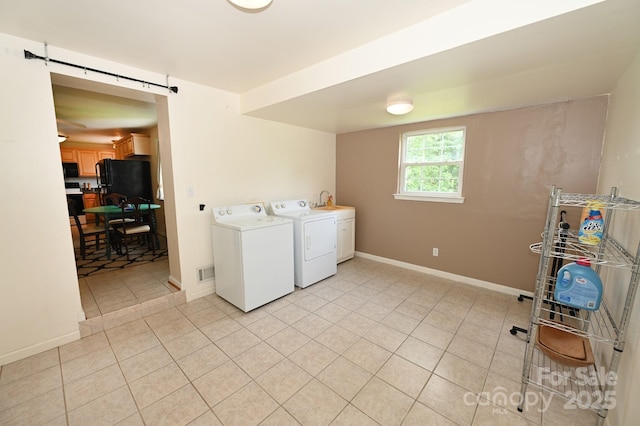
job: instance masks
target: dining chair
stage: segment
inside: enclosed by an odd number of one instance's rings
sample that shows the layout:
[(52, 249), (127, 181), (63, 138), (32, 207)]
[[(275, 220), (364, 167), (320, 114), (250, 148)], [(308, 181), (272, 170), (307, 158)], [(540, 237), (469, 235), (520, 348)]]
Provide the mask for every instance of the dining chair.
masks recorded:
[(155, 252), (155, 239), (154, 241), (155, 231), (153, 221), (145, 221), (145, 217), (152, 213), (150, 201), (141, 197), (132, 197), (120, 205), (122, 212), (122, 216), (132, 221), (123, 223), (123, 225), (113, 229), (114, 234), (118, 242), (118, 252), (120, 252), (120, 248), (124, 245), (128, 261), (130, 260), (128, 242), (128, 240), (134, 237), (146, 237), (148, 246), (152, 248), (153, 255)]
[(100, 248), (100, 243), (101, 235), (106, 236), (106, 230), (104, 226), (93, 224), (82, 225), (77, 213), (76, 205), (74, 200), (67, 198), (69, 213), (73, 218), (79, 234), (80, 249), (80, 253), (83, 260), (86, 258), (86, 246), (87, 242), (95, 242), (96, 251)]
[[(103, 198), (104, 205), (114, 205), (120, 207), (122, 203), (127, 201), (127, 196), (122, 194), (116, 193), (109, 193), (111, 194), (104, 195)], [(120, 226), (121, 226), (125, 223), (130, 223), (134, 220), (130, 218), (120, 217), (121, 218), (110, 219), (108, 222), (110, 227), (114, 228)]]

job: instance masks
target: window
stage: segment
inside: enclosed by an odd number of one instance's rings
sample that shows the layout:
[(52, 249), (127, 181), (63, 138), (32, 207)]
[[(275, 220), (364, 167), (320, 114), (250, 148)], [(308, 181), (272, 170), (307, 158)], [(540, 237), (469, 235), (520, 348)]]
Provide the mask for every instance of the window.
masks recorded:
[(399, 183), (398, 194), (394, 194), (396, 199), (403, 199), (427, 201), (462, 202), (462, 182), (464, 161), (465, 127), (453, 128), (415, 131), (402, 134), (399, 173)]

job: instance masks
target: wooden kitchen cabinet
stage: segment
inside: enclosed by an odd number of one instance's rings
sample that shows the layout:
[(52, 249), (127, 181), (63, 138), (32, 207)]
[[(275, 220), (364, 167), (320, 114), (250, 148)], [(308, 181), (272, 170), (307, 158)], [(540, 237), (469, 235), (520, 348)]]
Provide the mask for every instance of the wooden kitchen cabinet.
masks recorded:
[(77, 153), (75, 149), (67, 148), (60, 148), (61, 159), (63, 163), (64, 162), (77, 163), (78, 161), (77, 157)]
[(123, 159), (137, 155), (152, 155), (151, 148), (150, 137), (147, 135), (133, 133), (121, 139), (116, 142), (116, 159)]
[(101, 150), (97, 151), (98, 161), (105, 159), (116, 159), (116, 151), (112, 149), (113, 150)]
[(96, 173), (95, 166), (98, 160), (98, 155), (96, 150), (77, 150), (78, 164), (79, 175), (82, 177), (95, 177)]
[[(99, 207), (100, 205), (100, 199), (98, 193), (83, 193), (83, 200), (84, 208)], [(95, 221), (95, 214), (86, 214), (86, 218), (87, 222), (91, 221)]]

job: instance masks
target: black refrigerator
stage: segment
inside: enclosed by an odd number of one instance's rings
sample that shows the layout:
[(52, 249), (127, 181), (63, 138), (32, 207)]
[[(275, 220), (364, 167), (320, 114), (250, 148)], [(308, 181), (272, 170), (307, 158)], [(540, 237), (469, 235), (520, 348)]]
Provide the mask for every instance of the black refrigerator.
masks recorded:
[(153, 202), (153, 195), (150, 166), (149, 161), (104, 159), (96, 164), (97, 179), (101, 194), (104, 196), (113, 193), (118, 193), (130, 197), (140, 196)]

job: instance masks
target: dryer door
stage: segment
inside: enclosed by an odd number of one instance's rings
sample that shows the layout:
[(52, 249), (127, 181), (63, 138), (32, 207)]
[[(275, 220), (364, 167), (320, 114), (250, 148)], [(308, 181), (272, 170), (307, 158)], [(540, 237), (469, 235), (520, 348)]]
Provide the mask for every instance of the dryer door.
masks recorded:
[(336, 251), (336, 222), (334, 217), (328, 217), (326, 218), (310, 221), (303, 223), (303, 231), (305, 248), (304, 251), (304, 258), (306, 262), (326, 255)]

